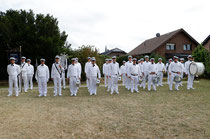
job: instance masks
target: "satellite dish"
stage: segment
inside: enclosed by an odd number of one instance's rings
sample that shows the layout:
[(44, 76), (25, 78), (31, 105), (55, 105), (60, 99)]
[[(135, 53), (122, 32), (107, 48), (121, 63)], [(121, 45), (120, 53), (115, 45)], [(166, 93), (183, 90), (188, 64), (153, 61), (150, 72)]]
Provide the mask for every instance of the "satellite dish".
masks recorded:
[(156, 33), (156, 37), (160, 37), (160, 33)]

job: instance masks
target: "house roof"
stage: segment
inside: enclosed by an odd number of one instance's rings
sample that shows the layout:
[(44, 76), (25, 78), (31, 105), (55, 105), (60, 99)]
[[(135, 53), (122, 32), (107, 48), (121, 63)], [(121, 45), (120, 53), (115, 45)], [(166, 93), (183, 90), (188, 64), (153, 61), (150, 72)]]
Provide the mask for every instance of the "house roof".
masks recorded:
[(210, 39), (210, 34), (202, 43), (202, 45), (205, 45)]
[(131, 55), (138, 55), (151, 53), (158, 48), (163, 44), (166, 43), (166, 42), (177, 34), (181, 32), (182, 32), (188, 36), (196, 45), (200, 44), (192, 37), (183, 29), (182, 28), (177, 30), (176, 30), (162, 35), (158, 37), (153, 38), (146, 40), (134, 49), (128, 53)]
[(102, 53), (100, 54), (103, 55), (107, 55), (113, 52), (118, 53), (125, 53), (126, 55), (126, 52), (118, 48), (114, 48), (114, 49), (109, 50)]

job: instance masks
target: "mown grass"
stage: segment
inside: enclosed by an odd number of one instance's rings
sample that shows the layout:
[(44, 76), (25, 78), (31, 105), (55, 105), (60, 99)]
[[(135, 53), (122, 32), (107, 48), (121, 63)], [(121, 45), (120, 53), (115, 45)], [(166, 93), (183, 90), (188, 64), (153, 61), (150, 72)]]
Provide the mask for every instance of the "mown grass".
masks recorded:
[(1, 90), (0, 95), (0, 138), (83, 138), (165, 138), (210, 138), (210, 80), (200, 80), (200, 82), (195, 84), (196, 90), (187, 91), (184, 83), (184, 87), (180, 87), (180, 91), (169, 91), (168, 86), (159, 87), (157, 92), (148, 92), (140, 89), (140, 93), (131, 93), (124, 89), (124, 87), (119, 87), (120, 95), (109, 95), (106, 91), (104, 87), (99, 87), (97, 96), (89, 96), (85, 87), (80, 89), (77, 97), (70, 97), (69, 89), (63, 90), (63, 97), (53, 97), (53, 88), (48, 89), (48, 96), (40, 98), (39, 99), (37, 90), (30, 91), (27, 93), (23, 93), (18, 97), (7, 97), (7, 90)]

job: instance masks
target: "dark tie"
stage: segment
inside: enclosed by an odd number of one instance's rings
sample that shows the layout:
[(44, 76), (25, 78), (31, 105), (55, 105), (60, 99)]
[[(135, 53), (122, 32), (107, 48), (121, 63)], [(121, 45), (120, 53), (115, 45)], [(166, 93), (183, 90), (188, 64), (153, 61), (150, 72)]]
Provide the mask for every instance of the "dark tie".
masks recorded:
[(41, 66), (44, 66), (44, 64), (41, 64)]
[(11, 66), (14, 66), (14, 64), (11, 64)]

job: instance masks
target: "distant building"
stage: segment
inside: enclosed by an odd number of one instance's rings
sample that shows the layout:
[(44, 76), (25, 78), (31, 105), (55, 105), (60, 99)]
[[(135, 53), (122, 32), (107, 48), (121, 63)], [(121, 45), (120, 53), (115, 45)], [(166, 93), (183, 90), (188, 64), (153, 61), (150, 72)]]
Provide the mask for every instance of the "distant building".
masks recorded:
[(116, 57), (122, 56), (128, 54), (126, 52), (118, 48), (113, 48), (115, 49), (108, 50), (106, 46), (105, 48), (105, 52), (101, 53), (101, 55), (104, 55), (112, 57), (113, 56), (118, 56)]
[(210, 51), (210, 34), (202, 43), (202, 44), (206, 49)]
[(161, 35), (158, 33), (157, 33), (155, 38), (153, 38), (146, 40), (134, 49), (128, 53), (131, 55), (149, 55), (152, 53), (158, 54), (164, 57), (166, 57), (166, 59), (170, 58), (176, 55), (177, 56), (185, 58), (192, 53), (192, 51), (200, 44), (191, 36), (183, 29), (179, 29), (172, 32), (166, 33), (168, 34)]

